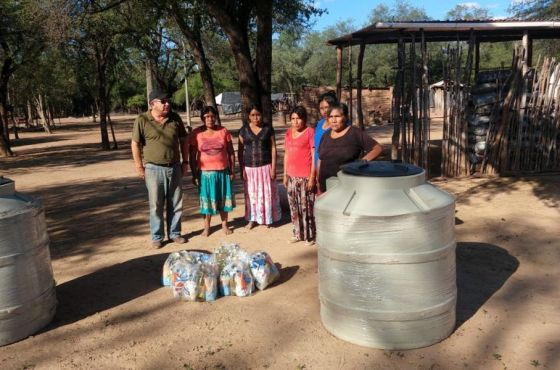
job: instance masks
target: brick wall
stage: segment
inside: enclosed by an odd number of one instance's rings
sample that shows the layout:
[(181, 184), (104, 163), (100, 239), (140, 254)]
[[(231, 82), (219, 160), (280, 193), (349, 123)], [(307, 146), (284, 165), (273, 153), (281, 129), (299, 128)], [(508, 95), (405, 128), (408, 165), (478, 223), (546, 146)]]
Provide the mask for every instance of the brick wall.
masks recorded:
[[(364, 124), (369, 125), (374, 124), (376, 120), (380, 120), (384, 122), (391, 122), (391, 114), (392, 98), (393, 90), (391, 86), (387, 88), (366, 88), (362, 89), (362, 108), (364, 119)], [(327, 86), (315, 87), (304, 86), (301, 93), (302, 103), (307, 110), (310, 123), (317, 121), (320, 117), (318, 106), (318, 100), (320, 95), (330, 90), (335, 90), (335, 88)], [(357, 110), (357, 89), (353, 89), (352, 94), (352, 119), (354, 123), (358, 123)], [(348, 104), (349, 94), (349, 89), (343, 89), (341, 101)]]

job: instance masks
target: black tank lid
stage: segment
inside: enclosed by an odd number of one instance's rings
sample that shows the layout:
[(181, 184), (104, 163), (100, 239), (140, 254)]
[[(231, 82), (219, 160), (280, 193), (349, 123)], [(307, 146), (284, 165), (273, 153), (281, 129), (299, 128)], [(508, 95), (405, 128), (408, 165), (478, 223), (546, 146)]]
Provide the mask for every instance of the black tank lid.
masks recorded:
[(370, 162), (360, 161), (355, 161), (341, 166), (341, 169), (344, 173), (357, 176), (376, 177), (396, 177), (417, 175), (423, 172), (424, 170), (417, 166), (410, 164), (385, 161), (374, 161)]

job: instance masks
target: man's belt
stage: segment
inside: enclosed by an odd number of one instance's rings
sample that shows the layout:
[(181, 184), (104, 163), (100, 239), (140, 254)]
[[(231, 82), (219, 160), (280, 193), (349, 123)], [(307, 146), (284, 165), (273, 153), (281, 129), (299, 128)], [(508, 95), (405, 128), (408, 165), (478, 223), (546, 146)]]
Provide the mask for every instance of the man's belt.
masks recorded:
[(157, 166), (168, 167), (172, 167), (180, 163), (176, 162), (162, 163), (159, 163), (147, 162), (147, 164), (155, 165)]

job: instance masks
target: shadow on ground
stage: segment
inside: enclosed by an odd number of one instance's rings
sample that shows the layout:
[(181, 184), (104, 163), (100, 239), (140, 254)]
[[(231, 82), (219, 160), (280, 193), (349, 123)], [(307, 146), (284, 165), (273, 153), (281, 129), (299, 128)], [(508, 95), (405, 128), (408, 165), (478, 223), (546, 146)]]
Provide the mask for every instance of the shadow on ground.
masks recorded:
[[(136, 258), (122, 263), (107, 267), (64, 283), (57, 286), (56, 291), (58, 303), (57, 311), (52, 323), (42, 331), (48, 331), (83, 319), (97, 313), (107, 310), (148, 294), (153, 291), (162, 287), (161, 282), (162, 267), (169, 254), (165, 253)], [(298, 272), (299, 266), (291, 266), (283, 267), (277, 264), (281, 275), (272, 287), (276, 287), (290, 280)]]
[(87, 165), (113, 161), (118, 160), (131, 160), (130, 141), (118, 141), (119, 150), (102, 150), (100, 144), (94, 143), (88, 143), (50, 146), (26, 150), (22, 152), (17, 152), (15, 157), (3, 158), (2, 168), (6, 170), (25, 171), (29, 171), (33, 168), (38, 168), (42, 169), (49, 168), (55, 168), (63, 166), (70, 166), (79, 167)]
[(12, 139), (11, 144), (12, 148), (18, 148), (16, 147), (31, 145), (47, 143), (53, 143), (55, 142), (69, 140), (69, 139), (63, 137), (57, 136), (48, 135), (46, 136), (22, 137), (18, 139)]
[[(99, 253), (98, 246), (110, 243), (113, 238), (142, 233), (146, 233), (148, 216), (147, 196), (144, 183), (134, 177), (117, 179), (89, 181), (44, 187), (26, 194), (40, 199), (44, 206), (49, 235), (51, 239), (50, 245), (52, 258), (56, 259), (71, 255), (80, 255), (85, 258), (95, 253)], [(191, 211), (185, 207), (186, 212)]]
[(494, 245), (483, 243), (461, 242), (457, 244), (457, 280), (458, 298), (456, 311), (457, 317), (457, 329), (475, 314), (494, 293), (496, 293), (519, 267), (519, 261), (504, 249)]
[(147, 294), (161, 287), (161, 275), (162, 267), (168, 254), (164, 253), (134, 259), (93, 272), (57, 286), (56, 291), (58, 303), (57, 311), (53, 321), (45, 330), (46, 331), (78, 321), (94, 314), (117, 306)]

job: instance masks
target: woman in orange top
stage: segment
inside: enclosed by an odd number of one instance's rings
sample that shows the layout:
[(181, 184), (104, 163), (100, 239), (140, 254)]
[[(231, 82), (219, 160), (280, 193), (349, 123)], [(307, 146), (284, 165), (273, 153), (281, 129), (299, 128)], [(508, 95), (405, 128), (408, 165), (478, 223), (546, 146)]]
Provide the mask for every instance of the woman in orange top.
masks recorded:
[(193, 182), (199, 189), (200, 211), (204, 216), (204, 227), (203, 236), (209, 236), (211, 216), (219, 213), (221, 218), (223, 231), (227, 235), (233, 232), (228, 227), (228, 212), (232, 211), (235, 206), (235, 202), (232, 183), (235, 177), (234, 165), (235, 159), (231, 136), (227, 129), (216, 124), (218, 113), (214, 107), (208, 106), (201, 111), (201, 118), (204, 125), (194, 130), (190, 137), (190, 162), (193, 175)]

